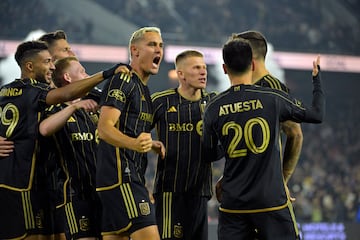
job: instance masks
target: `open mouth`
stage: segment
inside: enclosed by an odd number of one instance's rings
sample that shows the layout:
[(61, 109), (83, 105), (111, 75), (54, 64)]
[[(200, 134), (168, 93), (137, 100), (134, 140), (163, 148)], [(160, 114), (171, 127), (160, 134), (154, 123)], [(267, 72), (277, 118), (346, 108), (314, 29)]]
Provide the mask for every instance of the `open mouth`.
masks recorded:
[(156, 65), (158, 65), (160, 61), (160, 57), (156, 57), (153, 59), (153, 63)]
[(199, 78), (200, 82), (206, 83), (206, 78), (200, 78), (200, 80)]

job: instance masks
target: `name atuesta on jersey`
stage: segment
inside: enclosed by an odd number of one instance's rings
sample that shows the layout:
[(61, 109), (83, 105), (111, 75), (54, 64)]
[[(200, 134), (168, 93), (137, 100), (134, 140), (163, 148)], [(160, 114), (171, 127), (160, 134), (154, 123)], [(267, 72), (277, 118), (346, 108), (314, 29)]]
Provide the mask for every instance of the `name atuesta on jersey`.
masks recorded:
[(263, 109), (263, 106), (260, 100), (258, 99), (253, 99), (255, 100), (251, 100), (242, 102), (238, 102), (230, 104), (228, 104), (220, 106), (219, 113), (218, 115), (221, 116), (226, 115), (231, 113), (235, 113), (248, 111), (252, 110)]

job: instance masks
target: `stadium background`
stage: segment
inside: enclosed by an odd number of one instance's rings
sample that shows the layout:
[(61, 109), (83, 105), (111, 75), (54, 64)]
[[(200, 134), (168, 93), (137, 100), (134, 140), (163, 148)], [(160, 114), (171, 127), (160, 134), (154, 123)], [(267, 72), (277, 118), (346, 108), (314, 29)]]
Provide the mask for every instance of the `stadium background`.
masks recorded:
[[(127, 45), (130, 34), (137, 28), (143, 26), (157, 26), (161, 28), (165, 47), (165, 55), (159, 74), (151, 78), (149, 85), (152, 92), (161, 90), (177, 85), (173, 78), (173, 59), (180, 47), (193, 48), (203, 51), (208, 62), (209, 77), (209, 90), (220, 91), (227, 87), (228, 82), (221, 72), (221, 56), (219, 50), (224, 42), (231, 33), (254, 29), (263, 32), (272, 47), (271, 56), (268, 60), (272, 71), (289, 86), (293, 95), (303, 99), (305, 103), (310, 99), (311, 89), (310, 77), (311, 61), (319, 53), (322, 57), (323, 70), (322, 75), (327, 97), (326, 119), (322, 125), (303, 124), (304, 141), (302, 153), (295, 173), (290, 182), (290, 189), (296, 198), (295, 207), (296, 215), (305, 239), (357, 239), (360, 234), (359, 224), (360, 220), (360, 132), (357, 125), (360, 119), (358, 90), (360, 86), (360, 2), (356, 0), (312, 0), (302, 1), (280, 0), (276, 1), (226, 0), (200, 0), (196, 1), (184, 0), (76, 0), (56, 0), (52, 1), (40, 0), (1, 0), (0, 5), (0, 80), (3, 84), (9, 76), (19, 77), (19, 72), (12, 58), (17, 43), (28, 37), (30, 32), (39, 29), (46, 32), (62, 29), (67, 33), (69, 42), (89, 73), (94, 73), (119, 61), (127, 61)], [(210, 239), (216, 239), (217, 203), (213, 198), (209, 203)], [(147, 174), (149, 187), (151, 187), (156, 163), (155, 157), (151, 154)], [(221, 175), (223, 162), (214, 163), (214, 182)]]

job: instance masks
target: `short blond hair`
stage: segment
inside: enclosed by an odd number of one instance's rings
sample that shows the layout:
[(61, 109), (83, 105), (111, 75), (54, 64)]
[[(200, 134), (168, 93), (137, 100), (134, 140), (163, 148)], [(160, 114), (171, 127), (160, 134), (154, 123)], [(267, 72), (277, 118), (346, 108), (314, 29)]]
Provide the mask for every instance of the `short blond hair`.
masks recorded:
[(133, 32), (129, 41), (129, 47), (130, 61), (131, 59), (131, 45), (137, 42), (142, 39), (143, 39), (145, 33), (148, 32), (155, 32), (159, 34), (161, 37), (161, 32), (160, 28), (156, 27), (143, 27)]
[(67, 69), (68, 69), (71, 64), (72, 61), (79, 61), (76, 57), (72, 56), (68, 57), (67, 57), (57, 60), (55, 63), (55, 69), (53, 72), (52, 76), (52, 80), (55, 86), (57, 87), (61, 87), (63, 84), (63, 75)]
[(203, 58), (204, 57), (202, 53), (196, 50), (186, 50), (182, 52), (177, 55), (175, 61), (175, 68), (177, 69), (179, 64), (184, 60), (190, 57), (199, 57)]

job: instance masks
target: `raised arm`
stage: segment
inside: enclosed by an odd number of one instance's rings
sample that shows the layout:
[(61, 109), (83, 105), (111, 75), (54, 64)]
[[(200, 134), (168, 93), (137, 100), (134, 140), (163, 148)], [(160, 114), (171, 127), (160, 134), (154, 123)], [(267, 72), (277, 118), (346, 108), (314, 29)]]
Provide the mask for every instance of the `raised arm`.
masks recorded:
[(60, 111), (57, 112), (48, 117), (41, 122), (39, 128), (40, 134), (44, 136), (51, 136), (62, 128), (73, 113), (78, 109), (83, 109), (86, 111), (96, 111), (98, 105), (95, 101), (91, 99), (86, 99), (88, 100), (81, 100), (68, 106)]
[(110, 77), (119, 72), (123, 69), (122, 64), (118, 64), (113, 67), (109, 69), (95, 74), (81, 81), (77, 81), (62, 87), (51, 90), (47, 95), (46, 100), (47, 105), (53, 105), (59, 103), (70, 101), (84, 96), (94, 87), (102, 81)]
[(313, 123), (321, 123), (324, 117), (325, 113), (325, 99), (323, 90), (321, 85), (320, 70), (320, 56), (318, 56), (314, 62), (313, 60), (313, 70), (312, 74), (313, 78), (313, 96), (312, 105), (310, 109), (307, 109), (306, 113), (306, 117), (305, 121), (309, 120)]

